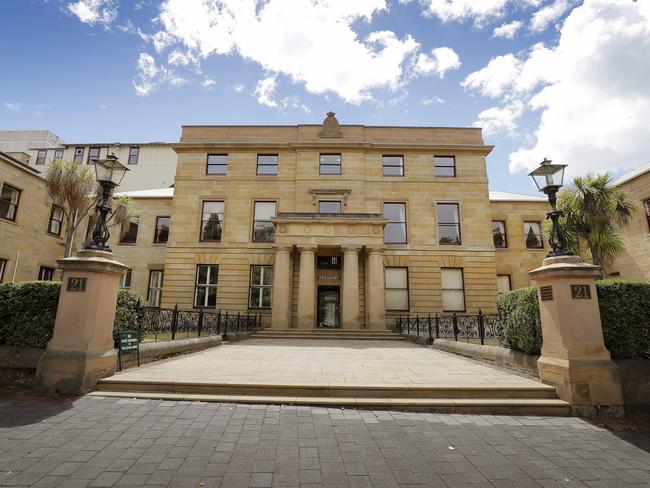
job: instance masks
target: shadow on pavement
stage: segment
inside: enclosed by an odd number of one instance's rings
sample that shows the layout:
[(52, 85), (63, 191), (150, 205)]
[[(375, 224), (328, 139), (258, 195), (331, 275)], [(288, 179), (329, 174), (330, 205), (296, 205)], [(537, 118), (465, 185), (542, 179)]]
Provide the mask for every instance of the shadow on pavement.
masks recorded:
[(44, 421), (61, 413), (73, 408), (75, 402), (79, 397), (75, 396), (57, 395), (49, 395), (36, 393), (25, 387), (20, 387), (2, 386), (0, 389), (0, 428), (5, 428), (36, 424)]

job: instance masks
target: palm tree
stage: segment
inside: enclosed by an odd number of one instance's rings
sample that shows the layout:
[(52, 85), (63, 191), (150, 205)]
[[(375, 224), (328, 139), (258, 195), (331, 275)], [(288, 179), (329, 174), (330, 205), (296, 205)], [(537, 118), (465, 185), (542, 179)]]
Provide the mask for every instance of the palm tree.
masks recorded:
[(566, 233), (568, 246), (574, 254), (583, 255), (587, 250), (592, 258), (593, 263), (600, 266), (604, 269), (611, 264), (614, 257), (624, 249), (624, 241), (617, 231), (618, 227), (628, 222), (636, 209), (634, 204), (627, 194), (612, 185), (612, 177), (607, 173), (603, 174), (582, 176), (574, 178), (572, 185), (562, 190), (558, 195), (558, 208), (564, 212), (564, 217), (559, 221)]
[[(95, 180), (95, 176), (88, 166), (82, 166), (77, 163), (58, 160), (50, 163), (46, 169), (44, 176), (47, 191), (54, 204), (62, 208), (66, 222), (65, 229), (65, 248), (64, 257), (72, 256), (74, 236), (85, 217), (89, 217), (91, 226), (94, 219), (95, 207), (101, 198), (100, 189)], [(109, 220), (114, 225), (120, 225), (131, 216), (131, 201), (129, 197), (119, 197), (113, 205), (113, 212)]]

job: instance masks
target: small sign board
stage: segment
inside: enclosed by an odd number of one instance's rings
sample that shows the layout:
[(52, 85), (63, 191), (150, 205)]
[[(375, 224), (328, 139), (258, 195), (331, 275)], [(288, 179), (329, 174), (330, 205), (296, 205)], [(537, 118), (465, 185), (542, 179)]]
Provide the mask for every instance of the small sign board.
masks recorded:
[(67, 291), (85, 292), (86, 288), (87, 278), (85, 277), (69, 277), (67, 283)]
[(572, 299), (591, 299), (591, 289), (590, 285), (586, 284), (571, 284), (570, 286)]
[(119, 369), (122, 370), (122, 352), (137, 352), (137, 360), (138, 366), (140, 366), (139, 347), (139, 340), (137, 331), (118, 331), (118, 351)]
[(553, 299), (553, 291), (552, 286), (543, 286), (541, 287), (540, 288), (540, 292), (541, 300), (544, 301), (552, 301)]

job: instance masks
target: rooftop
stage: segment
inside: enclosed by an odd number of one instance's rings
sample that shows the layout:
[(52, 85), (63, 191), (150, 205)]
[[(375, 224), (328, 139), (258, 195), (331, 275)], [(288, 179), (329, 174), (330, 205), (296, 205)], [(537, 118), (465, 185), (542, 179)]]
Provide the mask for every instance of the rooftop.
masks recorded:
[(618, 186), (627, 182), (650, 171), (650, 161), (624, 174), (618, 178), (613, 181), (613, 186)]
[(530, 195), (517, 193), (489, 190), (489, 199), (492, 201), (520, 201), (543, 202), (547, 202), (547, 198), (534, 195)]

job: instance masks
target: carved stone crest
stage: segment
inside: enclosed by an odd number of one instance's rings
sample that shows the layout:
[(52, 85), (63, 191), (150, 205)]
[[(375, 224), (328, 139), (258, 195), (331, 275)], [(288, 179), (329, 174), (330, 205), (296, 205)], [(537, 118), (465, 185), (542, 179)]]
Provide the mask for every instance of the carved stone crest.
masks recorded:
[(335, 116), (335, 113), (331, 111), (327, 113), (327, 117), (323, 120), (322, 128), (319, 133), (319, 137), (324, 138), (339, 138), (343, 136), (340, 129), (339, 123)]

